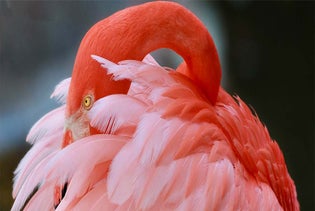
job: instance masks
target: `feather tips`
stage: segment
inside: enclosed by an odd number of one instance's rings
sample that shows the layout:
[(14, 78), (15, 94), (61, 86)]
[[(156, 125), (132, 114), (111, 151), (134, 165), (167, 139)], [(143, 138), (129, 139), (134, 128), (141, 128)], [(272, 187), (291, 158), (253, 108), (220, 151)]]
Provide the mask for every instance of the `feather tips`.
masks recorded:
[(45, 140), (45, 137), (50, 136), (63, 130), (65, 118), (65, 105), (64, 105), (50, 112), (37, 121), (30, 130), (26, 138), (26, 141), (32, 144), (33, 144), (40, 141)]
[(70, 86), (71, 78), (66, 78), (57, 85), (54, 91), (51, 95), (50, 98), (52, 98), (56, 100), (56, 101), (62, 103), (60, 104), (65, 104), (68, 92)]
[[(64, 105), (46, 115), (33, 126), (27, 138), (29, 142), (35, 144), (16, 170), (16, 177), (13, 196), (17, 198), (12, 210), (21, 208), (34, 188), (39, 187), (25, 208), (50, 209), (57, 205), (57, 210), (73, 209), (78, 210), (92, 208), (96, 210), (108, 209), (113, 210), (159, 210), (251, 210), (254, 203), (257, 210), (263, 206), (269, 210), (282, 210), (273, 191), (277, 193), (281, 191), (277, 185), (267, 184), (271, 177), (280, 182), (282, 187), (287, 184), (275, 173), (279, 171), (288, 176), (283, 157), (276, 143), (271, 140), (266, 129), (239, 98), (236, 103), (221, 90), (216, 107), (205, 101), (203, 97), (187, 77), (169, 72), (158, 65), (149, 54), (143, 61), (123, 61), (116, 64), (93, 54), (92, 58), (99, 62), (108, 74), (113, 74), (113, 80), (129, 79), (131, 83), (128, 95), (110, 95), (97, 100), (91, 110), (87, 112), (91, 126), (104, 134), (91, 136), (78, 140), (61, 150), (60, 145), (64, 120)], [(71, 79), (69, 78), (59, 84), (52, 96), (65, 102), (66, 91)], [(63, 197), (55, 192), (67, 183), (67, 190)], [(47, 199), (48, 204), (37, 203), (37, 199), (42, 201)], [(247, 197), (242, 196), (247, 192)]]
[[(97, 166), (112, 160), (115, 155), (128, 140), (126, 137), (120, 137), (108, 135), (95, 135), (84, 138), (72, 144), (65, 148), (48, 156), (32, 170), (31, 174), (27, 177), (20, 190), (21, 194), (19, 193), (17, 196), (16, 202), (14, 206), (14, 210), (18, 210), (26, 199), (30, 192), (26, 190), (32, 190), (39, 185), (38, 191), (34, 195), (30, 201), (29, 204), (36, 200), (37, 196), (41, 198), (41, 194), (43, 189), (52, 193), (56, 187), (58, 187), (68, 182), (69, 184), (64, 198), (60, 206), (67, 207), (72, 200), (83, 197), (86, 192), (90, 190), (99, 180), (104, 179), (104, 174), (105, 176), (108, 169), (104, 168), (94, 171)], [(102, 176), (94, 177), (99, 171), (103, 172)], [(49, 194), (50, 198), (52, 198), (52, 194)]]
[[(125, 130), (129, 131), (129, 136), (131, 130), (133, 133), (139, 121), (139, 117), (144, 113), (146, 108), (146, 104), (131, 96), (121, 95), (111, 95), (106, 97), (105, 97), (96, 101), (92, 109), (88, 113), (90, 120), (90, 125), (96, 128), (100, 131), (104, 133), (108, 133), (114, 134), (118, 132), (121, 134)], [(127, 105), (128, 109), (125, 109)]]

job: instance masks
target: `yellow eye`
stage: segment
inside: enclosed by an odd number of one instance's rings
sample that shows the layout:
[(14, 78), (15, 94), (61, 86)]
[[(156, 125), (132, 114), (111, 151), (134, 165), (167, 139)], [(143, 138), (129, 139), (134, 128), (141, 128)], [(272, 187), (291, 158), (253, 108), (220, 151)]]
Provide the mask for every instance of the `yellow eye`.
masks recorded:
[(92, 107), (93, 103), (93, 99), (91, 95), (88, 95), (84, 97), (82, 103), (84, 109), (88, 110)]

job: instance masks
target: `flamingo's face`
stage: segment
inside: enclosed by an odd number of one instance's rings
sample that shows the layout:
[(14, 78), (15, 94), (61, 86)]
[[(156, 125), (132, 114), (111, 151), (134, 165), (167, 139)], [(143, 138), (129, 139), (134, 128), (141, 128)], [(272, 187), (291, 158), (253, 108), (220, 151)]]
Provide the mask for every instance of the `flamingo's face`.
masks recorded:
[(98, 62), (97, 62), (91, 58), (83, 63), (75, 64), (68, 94), (66, 108), (66, 117), (64, 129), (64, 139), (62, 145), (64, 147), (79, 139), (90, 135), (100, 133), (95, 128), (91, 127), (89, 118), (88, 117), (88, 111), (92, 108), (95, 101), (106, 96), (113, 94), (123, 94), (127, 93), (130, 85), (130, 81), (113, 81), (111, 76), (106, 74), (106, 70), (102, 68)]
[(71, 89), (69, 89), (69, 94), (71, 98), (75, 97), (77, 100), (73, 102), (78, 102), (77, 104), (69, 103), (70, 104), (67, 103), (66, 117), (65, 121), (64, 130), (64, 139), (62, 144), (62, 148), (70, 144), (74, 141), (90, 135), (91, 135), (91, 129), (87, 113), (92, 108), (95, 101), (95, 95), (94, 91), (89, 90), (86, 94), (85, 91), (83, 94), (75, 93), (71, 94)]
[(62, 147), (64, 147), (68, 145), (74, 141), (87, 136), (91, 135), (91, 129), (92, 129), (89, 123), (89, 120), (87, 116), (87, 112), (91, 109), (94, 103), (94, 94), (88, 94), (82, 98), (82, 102), (80, 108), (73, 114), (66, 118), (64, 129), (65, 129), (64, 137), (64, 141), (63, 142)]
[(92, 65), (86, 64), (88, 65), (75, 65), (68, 94), (66, 108), (66, 116), (64, 128), (64, 139), (62, 145), (64, 147), (81, 138), (91, 135), (91, 129), (87, 113), (92, 108), (95, 101), (100, 98), (106, 96), (105, 87), (106, 80), (105, 82), (104, 78), (106, 75), (104, 70), (101, 70), (101, 66)]

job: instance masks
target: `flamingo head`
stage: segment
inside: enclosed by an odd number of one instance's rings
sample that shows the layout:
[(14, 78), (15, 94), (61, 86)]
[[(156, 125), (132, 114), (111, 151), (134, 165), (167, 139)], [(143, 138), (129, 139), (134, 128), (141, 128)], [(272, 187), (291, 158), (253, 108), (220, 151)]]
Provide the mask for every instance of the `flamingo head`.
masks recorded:
[(113, 81), (111, 75), (107, 75), (106, 70), (100, 66), (100, 64), (89, 56), (85, 59), (76, 60), (74, 67), (70, 86), (67, 99), (66, 110), (66, 117), (64, 129), (64, 139), (62, 145), (64, 147), (81, 138), (91, 135), (101, 133), (90, 125), (90, 121), (87, 114), (97, 100), (106, 96), (113, 94), (123, 94), (127, 93), (130, 85), (129, 81)]
[[(128, 8), (118, 12), (96, 23), (86, 34), (82, 40), (76, 56), (72, 77), (67, 99), (65, 131), (64, 140), (62, 146), (66, 146), (73, 141), (98, 132), (96, 129), (91, 126), (87, 113), (93, 108), (93, 104), (99, 99), (112, 94), (126, 94), (130, 86), (130, 81), (116, 81), (112, 80), (112, 76), (107, 74), (97, 61), (92, 59), (90, 55), (96, 55), (115, 63), (124, 60), (136, 60), (141, 61), (146, 55), (155, 50), (162, 48), (170, 48), (181, 56), (187, 64), (187, 68), (182, 66), (178, 71), (192, 79), (199, 88), (204, 91), (205, 98), (208, 98), (210, 103), (215, 104), (220, 86), (221, 70), (218, 55), (213, 41), (207, 29), (197, 17), (179, 4), (171, 2), (150, 2), (145, 4)], [(161, 13), (151, 11), (164, 11)], [(179, 21), (168, 21), (175, 19)]]

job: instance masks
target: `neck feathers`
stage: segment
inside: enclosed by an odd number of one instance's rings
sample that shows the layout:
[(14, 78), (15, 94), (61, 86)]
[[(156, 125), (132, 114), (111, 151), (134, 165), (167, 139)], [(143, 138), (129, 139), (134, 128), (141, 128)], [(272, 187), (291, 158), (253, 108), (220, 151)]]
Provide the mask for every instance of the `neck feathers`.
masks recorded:
[(219, 60), (215, 46), (210, 35), (205, 27), (198, 18), (189, 11), (177, 3), (167, 2), (151, 2), (138, 6), (134, 6), (118, 12), (94, 25), (89, 31), (84, 38), (79, 49), (76, 61), (74, 66), (83, 66), (80, 63), (89, 61), (91, 55), (97, 55), (114, 62), (118, 62), (125, 59), (141, 60), (149, 53), (160, 48), (170, 48), (180, 55), (184, 59), (186, 64), (185, 68), (180, 68), (180, 72), (191, 78), (212, 104), (215, 104), (217, 97), (220, 84), (221, 72)]

